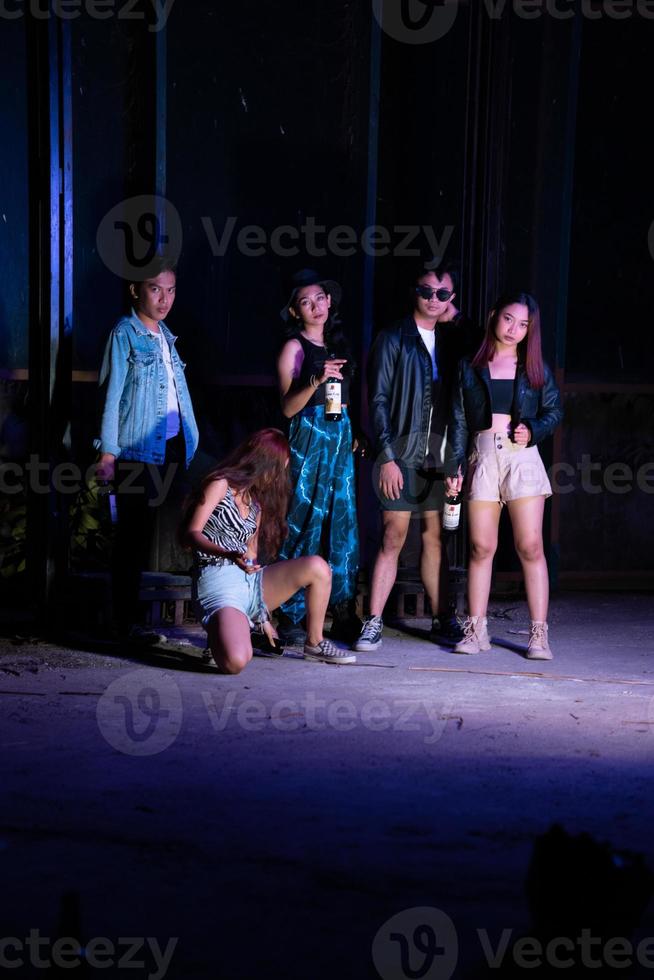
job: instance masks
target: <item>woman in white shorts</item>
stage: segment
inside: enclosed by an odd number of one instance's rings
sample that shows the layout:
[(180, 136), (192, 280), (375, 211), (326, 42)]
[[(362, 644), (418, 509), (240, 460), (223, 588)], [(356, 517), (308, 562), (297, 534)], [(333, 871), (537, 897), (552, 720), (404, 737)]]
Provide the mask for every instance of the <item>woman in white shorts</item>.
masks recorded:
[(536, 445), (552, 433), (563, 417), (560, 395), (551, 372), (542, 359), (539, 308), (534, 298), (525, 292), (502, 296), (489, 312), (485, 338), (475, 358), (460, 361), (448, 430), (446, 492), (450, 494), (460, 491), (465, 479), (470, 537), (470, 562), (468, 576), (469, 615), (464, 624), (464, 639), (455, 646), (455, 653), (468, 654), (490, 649), (486, 615), (490, 590), (493, 558), (497, 548), (499, 519), (505, 504), (511, 519), (515, 546), (522, 565), (531, 623), (528, 659), (551, 660), (547, 620), (549, 581), (542, 536), (544, 502), (553, 492)]
[(269, 428), (257, 432), (235, 450), (207, 476), (187, 506), (181, 533), (182, 540), (194, 550), (193, 595), (199, 620), (207, 631), (213, 659), (223, 673), (238, 674), (252, 658), (250, 628), (259, 623), (273, 645), (276, 638), (267, 610), (276, 608), (301, 588), (306, 589), (307, 632), (303, 658), (328, 663), (353, 663), (357, 658), (323, 638), (323, 625), (331, 588), (331, 571), (329, 565), (317, 555), (262, 566), (257, 559), (259, 550), (270, 558), (278, 553), (287, 531), (286, 514), (290, 489), (288, 476), (289, 444), (281, 431)]

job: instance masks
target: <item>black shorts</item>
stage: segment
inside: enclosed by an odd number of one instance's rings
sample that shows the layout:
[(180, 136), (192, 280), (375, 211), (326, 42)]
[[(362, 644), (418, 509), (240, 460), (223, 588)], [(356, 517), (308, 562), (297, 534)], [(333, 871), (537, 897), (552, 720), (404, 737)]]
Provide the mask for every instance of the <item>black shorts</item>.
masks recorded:
[(420, 468), (410, 467), (400, 460), (396, 461), (402, 472), (404, 483), (403, 489), (399, 500), (389, 500), (382, 496), (379, 486), (379, 467), (374, 470), (375, 488), (380, 504), (381, 509), (385, 511), (399, 511), (417, 513), (432, 511), (442, 512), (444, 497), (444, 475), (442, 471), (431, 468)]

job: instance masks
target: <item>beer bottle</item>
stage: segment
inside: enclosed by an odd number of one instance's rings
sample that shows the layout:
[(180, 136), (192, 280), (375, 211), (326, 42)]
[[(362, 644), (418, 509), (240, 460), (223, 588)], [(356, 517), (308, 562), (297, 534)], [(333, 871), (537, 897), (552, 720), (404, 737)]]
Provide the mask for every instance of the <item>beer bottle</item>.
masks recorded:
[[(341, 381), (337, 378), (331, 377), (326, 379), (325, 400), (325, 419), (329, 421), (338, 421), (342, 418), (341, 387)], [(327, 355), (327, 359), (332, 360), (338, 356), (331, 353)]]

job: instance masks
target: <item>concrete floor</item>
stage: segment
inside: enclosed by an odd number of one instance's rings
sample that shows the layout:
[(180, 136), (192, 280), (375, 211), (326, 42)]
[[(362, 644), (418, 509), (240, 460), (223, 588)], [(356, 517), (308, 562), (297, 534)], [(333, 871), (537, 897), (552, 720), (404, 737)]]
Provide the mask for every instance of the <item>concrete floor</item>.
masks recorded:
[[(0, 645), (0, 741), (3, 757), (0, 868), (3, 898), (2, 935), (25, 941), (32, 929), (53, 942), (57, 936), (110, 940), (104, 971), (86, 963), (64, 975), (120, 977), (128, 966), (127, 936), (143, 940), (132, 954), (132, 977), (207, 978), (446, 978), (485, 975), (481, 929), (495, 948), (504, 930), (533, 935), (523, 886), (535, 838), (556, 822), (572, 835), (586, 832), (616, 849), (640, 852), (654, 866), (652, 823), (654, 736), (654, 603), (646, 595), (564, 594), (554, 600), (549, 629), (556, 660), (547, 665), (524, 661), (525, 604), (492, 607), (491, 634), (502, 642), (489, 653), (461, 659), (426, 641), (414, 623), (412, 635), (387, 628), (383, 646), (348, 668), (306, 663), (291, 654), (280, 660), (256, 658), (239, 677), (222, 677), (192, 657), (135, 661), (109, 649), (96, 653), (28, 641)], [(419, 951), (430, 922), (441, 944), (431, 967)], [(6, 954), (26, 964), (14, 976), (42, 976), (26, 947)], [(654, 903), (650, 900), (638, 924), (636, 939), (654, 936)], [(156, 966), (159, 946), (173, 953), (168, 965)], [(411, 957), (402, 962), (403, 935)], [(508, 976), (507, 958), (495, 975)], [(575, 884), (560, 880), (562, 894)], [(188, 633), (199, 649), (201, 635)], [(651, 967), (632, 973), (650, 977)]]

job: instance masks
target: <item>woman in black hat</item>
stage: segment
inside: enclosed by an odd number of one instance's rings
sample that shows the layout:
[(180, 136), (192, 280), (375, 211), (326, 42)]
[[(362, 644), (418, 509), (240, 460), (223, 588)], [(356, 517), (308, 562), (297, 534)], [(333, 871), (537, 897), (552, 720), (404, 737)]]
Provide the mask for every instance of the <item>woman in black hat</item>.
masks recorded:
[[(285, 559), (322, 553), (332, 568), (331, 606), (333, 617), (332, 637), (351, 642), (361, 628), (354, 609), (359, 558), (359, 549), (353, 457), (353, 438), (348, 406), (354, 363), (346, 340), (338, 325), (338, 307), (342, 292), (337, 282), (323, 279), (313, 269), (302, 269), (291, 278), (291, 295), (280, 314), (287, 325), (287, 337), (278, 359), (278, 379), (283, 413), (290, 420), (291, 475), (293, 490), (288, 516), (289, 533), (280, 556)], [(288, 643), (300, 641), (305, 610), (303, 592), (298, 592), (281, 607), (280, 628)], [(341, 382), (341, 414), (326, 399), (328, 382)]]

